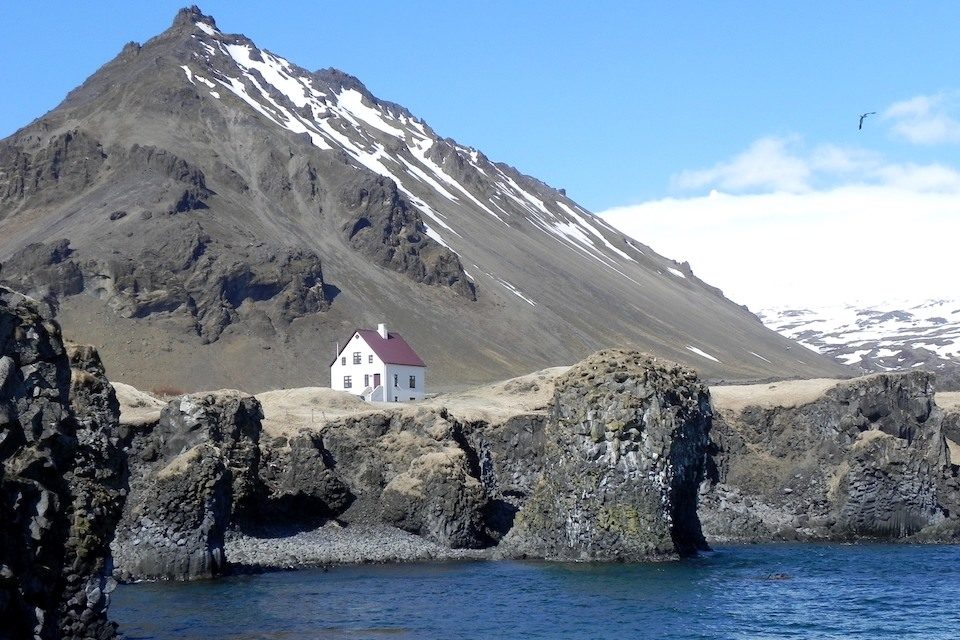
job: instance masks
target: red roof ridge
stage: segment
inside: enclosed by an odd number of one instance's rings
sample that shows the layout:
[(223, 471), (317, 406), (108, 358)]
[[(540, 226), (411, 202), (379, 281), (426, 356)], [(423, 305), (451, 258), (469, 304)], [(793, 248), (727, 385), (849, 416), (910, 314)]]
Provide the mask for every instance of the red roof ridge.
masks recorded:
[[(359, 334), (381, 360), (386, 364), (426, 367), (425, 363), (400, 334), (392, 331), (387, 333), (388, 338), (384, 339), (376, 329), (358, 329), (352, 333)], [(337, 355), (338, 359), (346, 348), (346, 344)], [(336, 357), (331, 365), (336, 362)]]

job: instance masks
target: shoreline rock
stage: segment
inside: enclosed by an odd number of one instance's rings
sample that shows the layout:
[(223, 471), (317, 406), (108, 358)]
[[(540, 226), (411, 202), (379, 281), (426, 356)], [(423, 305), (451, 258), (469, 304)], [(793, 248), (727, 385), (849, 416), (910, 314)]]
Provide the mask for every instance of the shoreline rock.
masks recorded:
[(721, 541), (820, 540), (910, 540), (917, 537), (948, 542), (960, 539), (960, 480), (944, 434), (944, 413), (934, 402), (933, 374), (918, 372), (878, 374), (837, 383), (794, 407), (736, 403), (725, 409), (722, 389), (715, 392), (718, 408), (714, 432), (717, 449), (713, 476), (701, 489), (701, 515), (708, 538)]
[(254, 397), (227, 390), (180, 397), (170, 401), (162, 411), (157, 424), (144, 426), (133, 436), (129, 459), (131, 467), (130, 491), (113, 545), (117, 577), (123, 580), (159, 579), (186, 580), (215, 577), (223, 573), (226, 566), (223, 537), (230, 523), (253, 509), (259, 487), (258, 473), (260, 457), (259, 448), (261, 409)]
[(116, 625), (106, 618), (112, 586), (109, 545), (125, 489), (125, 464), (118, 432), (118, 406), (95, 349), (82, 347), (64, 348), (58, 324), (42, 317), (37, 301), (0, 286), (0, 514), (0, 638), (87, 639), (107, 640), (116, 636)]
[(597, 353), (578, 364), (557, 380), (551, 415), (546, 424), (543, 473), (529, 501), (518, 512), (515, 525), (504, 538), (499, 554), (562, 560), (643, 561), (689, 556), (707, 548), (697, 515), (697, 491), (705, 472), (712, 414), (707, 389), (693, 370), (634, 351), (608, 350)]

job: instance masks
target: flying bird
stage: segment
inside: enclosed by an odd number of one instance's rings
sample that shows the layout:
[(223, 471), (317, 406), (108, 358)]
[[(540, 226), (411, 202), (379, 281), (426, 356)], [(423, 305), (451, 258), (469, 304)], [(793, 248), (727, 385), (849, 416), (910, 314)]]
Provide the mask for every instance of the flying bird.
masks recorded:
[(863, 121), (870, 115), (874, 115), (878, 112), (868, 112), (859, 115), (859, 121), (858, 130), (862, 130)]

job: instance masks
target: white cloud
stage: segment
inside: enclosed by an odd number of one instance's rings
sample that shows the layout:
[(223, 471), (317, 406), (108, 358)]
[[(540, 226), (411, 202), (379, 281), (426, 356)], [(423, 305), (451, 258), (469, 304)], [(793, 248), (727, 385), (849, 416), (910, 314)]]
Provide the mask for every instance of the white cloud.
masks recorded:
[(759, 188), (794, 192), (807, 190), (810, 171), (808, 164), (790, 152), (791, 140), (772, 137), (767, 137), (756, 141), (746, 150), (728, 161), (720, 163), (709, 169), (683, 172), (674, 178), (673, 182), (676, 187), (682, 189), (693, 189), (714, 185), (724, 189), (736, 191)]
[[(690, 261), (698, 276), (724, 290), (729, 298), (755, 309), (776, 305), (830, 304), (856, 300), (877, 302), (892, 298), (922, 298), (960, 295), (956, 263), (956, 243), (960, 235), (960, 171), (949, 166), (890, 163), (872, 152), (826, 145), (805, 152), (799, 139), (778, 140), (767, 137), (729, 161), (703, 171), (684, 172), (677, 179), (677, 185), (716, 187), (709, 195), (662, 199), (600, 212), (609, 223), (671, 258)], [(764, 174), (758, 162), (764, 157), (788, 173), (783, 181)], [(728, 193), (738, 187), (754, 187), (755, 193)]]
[(672, 178), (672, 186), (678, 190), (694, 190), (710, 187), (737, 193), (763, 191), (801, 193), (825, 186), (824, 182), (835, 181), (839, 178), (871, 180), (880, 177), (877, 173), (883, 166), (881, 157), (872, 151), (856, 148), (847, 148), (829, 144), (819, 145), (808, 150), (799, 136), (785, 137), (767, 137), (757, 140), (741, 153), (708, 169), (684, 171)]
[(937, 164), (922, 165), (912, 164), (890, 164), (878, 167), (873, 171), (873, 175), (879, 178), (887, 185), (911, 191), (926, 192), (960, 193), (960, 172), (952, 168)]
[(960, 122), (949, 113), (957, 107), (956, 94), (942, 93), (930, 96), (919, 96), (893, 104), (882, 114), (881, 118), (891, 122), (891, 130), (897, 136), (915, 144), (929, 145), (960, 142)]

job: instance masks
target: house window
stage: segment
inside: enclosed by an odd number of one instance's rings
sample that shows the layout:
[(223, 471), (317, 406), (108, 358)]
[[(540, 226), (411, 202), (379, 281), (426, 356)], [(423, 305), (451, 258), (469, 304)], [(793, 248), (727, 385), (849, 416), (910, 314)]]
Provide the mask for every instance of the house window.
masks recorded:
[(346, 365), (346, 360), (347, 360), (345, 356), (341, 358), (341, 363), (342, 365)]
[(364, 377), (364, 387), (368, 387), (369, 385), (369, 374), (365, 374)]
[(359, 352), (353, 352), (353, 364), (361, 364), (361, 353)]
[(415, 375), (410, 375), (409, 378), (409, 388), (411, 389), (415, 389), (416, 387), (416, 379)]
[(347, 389), (352, 388), (352, 376), (344, 376), (343, 381), (343, 385), (344, 389)]
[(368, 363), (373, 363), (373, 358), (374, 358), (372, 354), (371, 353), (368, 357)]
[(398, 388), (399, 384), (399, 376), (398, 374), (394, 374), (393, 379), (393, 386)]

